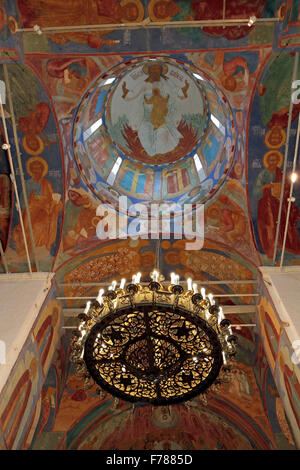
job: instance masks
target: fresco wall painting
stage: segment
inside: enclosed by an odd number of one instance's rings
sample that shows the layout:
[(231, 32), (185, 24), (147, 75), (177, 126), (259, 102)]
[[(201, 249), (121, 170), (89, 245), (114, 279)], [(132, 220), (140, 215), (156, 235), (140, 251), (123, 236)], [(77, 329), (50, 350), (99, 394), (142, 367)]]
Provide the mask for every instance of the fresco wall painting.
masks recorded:
[(299, 363), (293, 360), (293, 356), (294, 350), (286, 333), (285, 326), (276, 310), (266, 287), (262, 280), (259, 285), (259, 297), (257, 306), (258, 324), (259, 333), (269, 366), (283, 403), (286, 414), (293, 432), (294, 439), (299, 447), (300, 431), (299, 415), (300, 407), (299, 379), (300, 373)]
[[(283, 161), (288, 143), (287, 166), (287, 171), (284, 185), (281, 221), (278, 240), (277, 263), (281, 253), (287, 210), (290, 187), (290, 175), (293, 163), (297, 125), (299, 117), (299, 105), (294, 104), (292, 114), (292, 123), (289, 142), (287, 142), (286, 135), (292, 71), (295, 58), (292, 53), (272, 55), (260, 77), (253, 100), (249, 124), (248, 167), (248, 195), (249, 205), (257, 247), (261, 255), (262, 264), (267, 265), (272, 263), (275, 243), (276, 227), (282, 183), (282, 177)], [(299, 225), (300, 217), (299, 200), (300, 190), (299, 183), (295, 183), (294, 190), (295, 203), (292, 201), (288, 227), (288, 236), (286, 241), (285, 264), (298, 264), (300, 252), (300, 234)], [(300, 76), (299, 66), (296, 77)]]
[[(156, 51), (166, 50), (173, 51), (179, 49), (176, 45), (180, 40), (180, 49), (227, 49), (239, 47), (246, 49), (257, 45), (261, 47), (272, 44), (274, 29), (274, 24), (265, 24), (254, 27), (243, 26), (239, 28), (229, 27), (207, 27), (202, 29), (194, 28), (164, 29), (158, 35), (156, 30), (149, 31), (148, 40), (141, 30), (130, 30), (120, 31), (112, 27), (106, 31), (76, 32), (45, 34), (41, 36), (31, 32), (23, 35), (23, 42), (25, 53), (59, 54), (63, 53), (103, 53), (137, 51), (144, 52), (149, 50)], [(42, 2), (35, 0), (17, 0), (18, 14), (18, 23), (25, 28), (30, 28), (37, 24), (42, 28), (51, 26), (76, 25), (79, 17), (82, 24), (101, 24), (140, 23), (148, 16), (152, 22), (171, 21), (182, 21), (223, 18), (223, 0), (204, 1), (200, 3), (196, 0), (191, 2), (172, 0), (155, 0), (151, 1), (131, 0), (96, 1), (70, 0), (66, 3), (58, 5), (54, 1), (46, 0)], [(237, 4), (234, 0), (227, 0), (225, 14), (227, 18), (233, 15), (248, 17), (252, 15), (269, 18), (273, 17), (282, 2), (277, 0), (254, 0)]]
[(54, 283), (24, 345), (20, 354), (1, 393), (0, 408), (0, 426), (2, 439), (0, 441), (1, 445), (7, 449), (18, 449), (27, 448), (33, 437), (40, 411), (40, 396), (43, 384), (48, 373), (49, 365), (62, 332), (62, 311), (61, 307), (56, 300), (56, 288)]
[[(130, 404), (119, 400), (117, 405), (109, 394), (99, 399), (95, 386), (86, 390), (82, 379), (75, 375), (72, 365), (55, 418), (49, 426), (50, 419), (45, 428), (36, 432), (36, 438), (30, 447), (34, 449), (69, 449), (96, 450), (100, 449), (153, 450), (165, 450), (242, 449), (246, 450), (286, 448), (287, 440), (281, 426), (285, 429), (285, 433), (290, 432), (284, 416), (280, 415), (280, 426), (276, 417), (267, 415), (257, 384), (253, 366), (244, 362), (249, 356), (245, 350), (254, 347), (253, 337), (240, 338), (245, 354), (240, 356), (236, 364), (232, 383), (222, 385), (207, 395), (207, 403), (203, 404), (199, 398), (190, 401), (185, 404), (169, 407), (156, 407), (140, 404), (133, 410)], [(40, 423), (47, 422), (48, 412), (46, 408), (40, 417)], [(293, 438), (289, 434), (290, 448), (295, 448)], [(280, 402), (277, 409), (283, 410)], [(280, 401), (275, 387), (274, 392)]]
[[(22, 170), (24, 174), (27, 196), (37, 255), (41, 270), (50, 270), (59, 244), (60, 233), (62, 225), (62, 214), (64, 191), (62, 178), (64, 173), (60, 144), (59, 134), (51, 107), (51, 100), (41, 83), (33, 71), (25, 65), (7, 65), (9, 81), (14, 99), (13, 107), (18, 128), (22, 158)], [(10, 272), (27, 270), (25, 245), (18, 213), (16, 207), (12, 204), (12, 211), (10, 229), (6, 257)], [(35, 269), (29, 229), (29, 223), (23, 195), (19, 192), (24, 226), (32, 262), (32, 268)], [(16, 154), (11, 120), (7, 119), (8, 132), (13, 154)], [(20, 192), (21, 186), (20, 175), (21, 170), (16, 161), (14, 163), (17, 183)], [(23, 85), (20, 92), (20, 72), (22, 72)]]

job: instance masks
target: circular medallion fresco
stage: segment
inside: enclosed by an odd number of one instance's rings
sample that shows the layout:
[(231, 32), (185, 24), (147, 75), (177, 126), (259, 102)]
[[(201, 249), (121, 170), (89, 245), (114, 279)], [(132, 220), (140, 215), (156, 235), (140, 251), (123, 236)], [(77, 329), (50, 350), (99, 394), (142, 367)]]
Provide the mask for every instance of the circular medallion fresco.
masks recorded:
[(104, 123), (108, 134), (119, 150), (125, 156), (152, 165), (171, 163), (185, 156), (197, 148), (207, 126), (207, 109), (206, 102), (200, 87), (196, 80), (191, 78), (183, 68), (175, 64), (158, 61), (151, 61), (137, 65), (123, 74), (109, 92), (104, 108)]
[(232, 163), (235, 145), (235, 128), (230, 107), (226, 99), (209, 78), (201, 71), (187, 64), (174, 59), (160, 57), (158, 58), (140, 58), (124, 62), (111, 69), (96, 80), (83, 98), (77, 110), (73, 126), (73, 144), (75, 157), (83, 178), (100, 200), (116, 205), (119, 196), (126, 195), (133, 204), (137, 202), (175, 202), (180, 206), (184, 203), (205, 202), (221, 185)]

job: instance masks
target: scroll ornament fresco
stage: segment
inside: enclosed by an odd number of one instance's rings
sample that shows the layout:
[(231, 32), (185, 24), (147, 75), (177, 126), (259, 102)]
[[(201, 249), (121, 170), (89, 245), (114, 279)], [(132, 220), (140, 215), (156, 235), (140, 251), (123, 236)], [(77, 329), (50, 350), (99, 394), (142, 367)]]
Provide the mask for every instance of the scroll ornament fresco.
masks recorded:
[[(99, 282), (115, 279), (119, 280), (123, 277), (130, 278), (134, 273), (141, 271), (143, 276), (149, 276), (156, 264), (156, 243), (148, 240), (126, 240), (111, 243), (107, 242), (81, 253), (80, 256), (74, 256), (57, 268), (57, 279), (66, 284), (62, 291), (66, 297), (77, 296), (97, 295), (97, 287), (85, 286), (78, 286), (77, 283), (93, 282), (96, 275)], [(239, 255), (233, 250), (226, 254), (220, 250), (219, 244), (212, 242), (206, 242), (203, 249), (198, 252), (189, 252), (184, 249), (184, 240), (171, 241), (163, 240), (161, 247), (161, 268), (166, 277), (175, 269), (183, 279), (190, 277), (205, 281), (208, 277), (212, 280), (224, 280), (229, 269), (232, 279), (241, 280), (239, 281), (253, 279), (255, 272), (255, 268), (251, 262)], [(248, 283), (232, 284), (224, 284), (209, 287), (213, 293), (228, 294), (233, 293), (252, 294), (254, 286)], [(65, 301), (68, 307), (76, 305), (76, 300), (69, 299)], [(248, 298), (244, 298), (243, 302), (251, 302), (251, 294)]]

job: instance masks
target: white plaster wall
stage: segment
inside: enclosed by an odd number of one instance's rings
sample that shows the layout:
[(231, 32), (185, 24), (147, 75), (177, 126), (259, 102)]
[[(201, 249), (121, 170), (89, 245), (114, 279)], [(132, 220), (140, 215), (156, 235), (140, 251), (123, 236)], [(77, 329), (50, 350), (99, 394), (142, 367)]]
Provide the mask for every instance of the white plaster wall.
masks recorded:
[(266, 282), (266, 286), (272, 298), (275, 307), (282, 321), (288, 323), (285, 328), (287, 334), (291, 342), (300, 339), (300, 266), (282, 267), (261, 267), (260, 270), (263, 276), (263, 280)]
[(17, 273), (15, 274), (1, 274), (0, 277), (0, 392), (5, 384), (13, 367), (30, 332), (34, 322), (51, 287), (54, 274), (50, 273)]

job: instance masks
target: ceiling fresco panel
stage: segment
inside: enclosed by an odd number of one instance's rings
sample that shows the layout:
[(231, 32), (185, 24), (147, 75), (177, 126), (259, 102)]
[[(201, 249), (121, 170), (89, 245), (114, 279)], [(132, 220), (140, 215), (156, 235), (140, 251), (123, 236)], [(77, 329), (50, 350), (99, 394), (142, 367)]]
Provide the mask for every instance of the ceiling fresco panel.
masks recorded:
[(293, 0), (295, 1), (278, 2), (279, 12), (280, 17), (282, 18), (282, 22), (276, 24), (275, 26), (273, 40), (273, 51), (280, 51), (283, 49), (288, 50), (299, 51), (300, 43), (299, 39), (300, 13), (300, 4), (299, 0)]
[[(8, 65), (7, 69), (9, 82), (13, 98), (14, 117), (18, 127), (19, 144), (22, 160), (21, 158), (22, 170), (16, 158), (14, 162), (17, 184), (19, 191), (22, 215), (33, 270), (35, 269), (33, 251), (30, 235), (29, 220), (26, 210), (24, 195), (20, 193), (21, 187), (20, 172), (24, 172), (25, 183), (29, 209), (37, 254), (42, 270), (50, 270), (58, 248), (63, 217), (62, 210), (63, 206), (64, 192), (62, 152), (56, 118), (53, 112), (51, 100), (45, 88), (31, 68), (23, 65)], [(12, 272), (19, 270), (28, 270), (26, 259), (26, 252), (19, 215), (14, 204), (10, 228), (9, 241), (6, 256), (9, 267)], [(16, 156), (10, 108), (7, 102), (5, 109), (9, 116), (6, 120), (12, 151)], [(4, 79), (3, 70), (0, 77)]]
[(24, 62), (23, 45), (22, 37), (16, 33), (16, 29), (18, 24), (18, 14), (16, 5), (14, 1), (1, 0), (0, 5), (0, 63), (19, 62)]
[[(290, 96), (292, 73), (295, 56), (290, 53), (272, 55), (259, 79), (253, 99), (249, 123), (248, 158), (248, 196), (250, 212), (253, 223), (253, 229), (258, 249), (261, 254), (262, 264), (267, 265), (272, 263), (273, 257), (281, 184), (287, 141), (288, 112), (290, 103)], [(295, 181), (294, 190), (295, 201), (291, 203), (291, 207), (285, 251), (285, 264), (299, 264), (300, 246), (300, 231), (299, 227), (300, 213), (299, 199), (300, 195), (300, 188), (299, 183)], [(299, 105), (295, 104), (292, 110), (292, 120), (290, 136), (288, 143), (287, 166), (281, 222), (279, 231), (277, 261), (280, 256), (284, 233), (290, 187), (290, 176), (292, 171), (299, 113)], [(296, 78), (300, 77), (300, 68), (298, 67)]]
[[(274, 27), (271, 23), (266, 25), (258, 25), (254, 28), (249, 26), (229, 27), (180, 28), (150, 29), (146, 32), (142, 29), (119, 30), (112, 28), (107, 30), (86, 32), (80, 31), (47, 33), (39, 35), (33, 32), (26, 33), (23, 37), (24, 49), (26, 53), (38, 53), (58, 55), (62, 53), (118, 53), (157, 51), (167, 50), (174, 51), (181, 49), (227, 49), (239, 47), (245, 48), (260, 45), (272, 45)], [(118, 25), (124, 23), (140, 23), (147, 18), (156, 23), (174, 21), (191, 21), (221, 19), (223, 15), (223, 7), (222, 0), (217, 0), (200, 2), (196, 1), (158, 0), (145, 1), (139, 0), (88, 0), (70, 0), (58, 3), (54, 0), (15, 0), (18, 8), (19, 26), (26, 28), (31, 28), (38, 24), (41, 28), (57, 26), (58, 27), (74, 25), (111, 24)], [(242, 1), (226, 0), (225, 18), (248, 18), (252, 15), (267, 18), (273, 17), (276, 10), (273, 0), (260, 0)]]
[[(215, 117), (220, 123), (227, 106), (232, 116), (228, 121), (228, 132), (233, 133), (234, 145), (227, 149), (234, 152), (234, 158), (227, 170), (221, 160), (214, 169), (210, 161), (210, 150), (218, 130), (211, 118), (205, 135), (209, 138), (207, 145), (202, 138), (199, 153), (204, 165), (212, 174), (201, 182), (191, 153), (191, 165), (186, 167), (181, 160), (172, 164), (172, 173), (169, 163), (161, 166), (165, 179), (163, 186), (154, 176), (160, 166), (136, 161), (127, 156), (123, 166), (118, 171), (114, 182), (110, 186), (105, 179), (109, 178), (119, 151), (116, 146), (109, 150), (99, 132), (103, 127), (102, 123), (90, 140), (86, 148), (87, 154), (80, 152), (84, 161), (74, 161), (73, 144), (70, 137), (81, 118), (83, 124), (85, 119), (78, 111), (78, 105), (86, 92), (86, 100), (91, 100), (88, 109), (94, 109), (95, 116), (93, 122), (101, 122), (103, 110), (101, 87), (94, 104), (88, 90), (91, 83), (97, 84), (95, 79), (100, 76), (100, 84), (113, 77), (113, 71), (121, 69), (124, 77), (133, 69), (133, 64), (140, 64), (152, 58), (161, 61), (165, 56), (147, 56), (143, 59), (135, 59), (131, 56), (125, 60), (119, 55), (80, 58), (48, 59), (31, 56), (28, 60), (39, 74), (49, 90), (57, 116), (64, 149), (66, 174), (66, 194), (65, 219), (63, 229), (63, 237), (56, 266), (84, 250), (96, 246), (100, 242), (96, 234), (97, 219), (96, 210), (100, 197), (116, 205), (122, 192), (133, 199), (133, 203), (142, 199), (164, 201), (163, 193), (170, 201), (182, 199), (181, 203), (209, 199), (205, 206), (207, 224), (205, 236), (211, 239), (232, 247), (247, 257), (258, 261), (252, 241), (251, 230), (248, 219), (245, 189), (246, 185), (244, 163), (245, 159), (246, 125), (246, 117), (252, 91), (260, 70), (268, 53), (268, 48), (266, 51), (204, 52), (173, 55), (167, 64), (171, 64), (169, 73), (183, 66), (184, 73), (190, 74), (202, 71), (203, 77), (214, 77), (213, 85), (208, 84), (204, 89), (210, 103), (210, 118), (213, 111)], [(191, 189), (180, 197), (179, 184), (189, 184)], [(97, 175), (95, 168), (102, 174), (101, 191), (97, 190)], [(224, 170), (222, 187), (212, 187), (221, 177)], [(140, 79), (147, 80), (147, 75), (140, 69), (141, 75)], [(110, 89), (115, 83), (107, 83), (106, 88)], [(155, 119), (166, 119), (158, 114)], [(184, 97), (183, 92), (179, 90), (180, 96)], [(148, 99), (153, 99), (151, 92)], [(134, 184), (135, 193), (131, 192)], [(219, 91), (214, 91), (213, 86)], [(188, 75), (199, 81), (192, 75)], [(92, 124), (85, 126), (90, 128)]]

